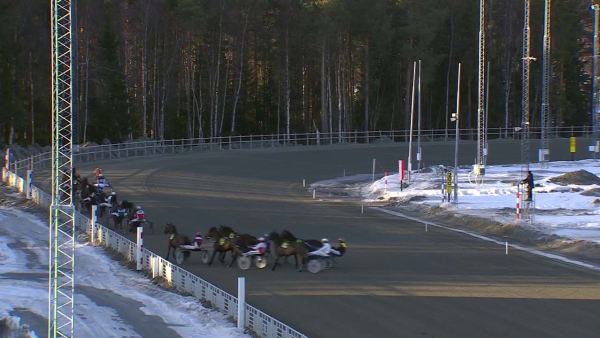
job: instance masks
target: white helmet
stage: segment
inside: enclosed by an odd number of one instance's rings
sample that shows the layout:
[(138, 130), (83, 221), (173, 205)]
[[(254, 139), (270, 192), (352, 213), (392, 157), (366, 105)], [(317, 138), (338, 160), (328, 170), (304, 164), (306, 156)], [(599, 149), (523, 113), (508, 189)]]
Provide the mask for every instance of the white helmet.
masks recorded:
[(263, 237), (259, 237), (257, 240), (260, 242), (264, 242), (265, 240), (265, 238)]
[(323, 243), (327, 243), (330, 241), (326, 238), (324, 238), (320, 241)]
[(138, 205), (136, 208), (137, 210), (141, 210), (142, 209), (141, 206)]
[(117, 194), (114, 190), (112, 193), (111, 191), (111, 195), (113, 195), (113, 196)]

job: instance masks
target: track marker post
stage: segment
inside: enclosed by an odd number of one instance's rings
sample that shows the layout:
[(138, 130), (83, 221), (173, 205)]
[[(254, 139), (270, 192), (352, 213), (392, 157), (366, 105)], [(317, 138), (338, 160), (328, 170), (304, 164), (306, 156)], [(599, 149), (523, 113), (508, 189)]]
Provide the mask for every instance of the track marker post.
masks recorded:
[(31, 170), (27, 170), (26, 181), (26, 185), (25, 187), (26, 197), (29, 200), (33, 199), (32, 198), (32, 189), (33, 171)]
[(505, 255), (508, 255), (509, 249), (508, 243), (506, 240), (505, 245)]
[(139, 226), (137, 228), (136, 255), (136, 270), (138, 271), (142, 270), (143, 266), (143, 227)]
[(306, 182), (304, 178), (302, 181), (303, 188), (307, 187), (306, 186)]
[(425, 231), (428, 232), (428, 225), (429, 224), (425, 223)]
[(238, 277), (238, 297), (237, 325), (238, 329), (244, 329), (245, 319), (245, 277)]
[(316, 189), (313, 189), (313, 199), (316, 199)]
[(372, 182), (374, 182), (375, 178), (376, 161), (375, 157), (372, 161)]
[(361, 214), (364, 214), (364, 204), (361, 204)]
[(96, 231), (97, 215), (97, 205), (92, 205), (91, 218), (91, 235), (90, 240), (92, 244), (95, 244)]
[(520, 218), (520, 186), (518, 186), (516, 196), (516, 219), (519, 220)]
[(388, 179), (387, 180), (388, 172), (386, 171), (384, 171), (384, 178), (385, 176), (384, 185), (385, 193), (387, 193), (387, 189)]
[(399, 170), (400, 186), (400, 190), (403, 191), (403, 182), (405, 178), (405, 161), (403, 160), (399, 160)]

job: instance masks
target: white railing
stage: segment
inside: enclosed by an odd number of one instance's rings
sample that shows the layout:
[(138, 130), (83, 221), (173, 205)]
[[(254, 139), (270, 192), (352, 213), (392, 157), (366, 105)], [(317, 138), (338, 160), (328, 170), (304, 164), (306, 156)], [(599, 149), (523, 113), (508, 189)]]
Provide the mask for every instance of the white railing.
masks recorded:
[[(186, 270), (166, 260), (148, 249), (144, 249), (142, 253), (143, 259), (143, 269), (152, 277), (160, 276), (166, 280), (170, 286), (179, 291), (192, 295), (210, 305), (227, 316), (237, 319), (238, 314), (237, 310), (238, 304), (237, 297), (232, 295)], [(77, 229), (90, 235), (90, 241), (97, 245), (101, 245), (116, 251), (130, 262), (136, 262), (136, 243), (130, 240), (100, 223), (92, 224), (92, 219), (76, 211), (74, 221)], [(245, 328), (260, 337), (295, 338), (306, 338), (307, 336), (256, 308), (246, 303), (245, 308)], [(16, 188), (21, 192), (25, 192), (27, 181), (15, 173), (2, 168), (2, 181)], [(31, 199), (37, 204), (43, 207), (51, 207), (51, 196), (40, 188), (31, 185)]]
[[(75, 146), (73, 154), (73, 159), (76, 166), (82, 163), (100, 161), (130, 157), (178, 153), (188, 151), (209, 151), (255, 149), (358, 143), (405, 142), (409, 137), (409, 130), (393, 130), (391, 131), (359, 131), (336, 133), (300, 133), (287, 135), (283, 134), (250, 135), (242, 136), (223, 136), (223, 137), (141, 141), (83, 147)], [(50, 168), (51, 164), (51, 153), (47, 152), (35, 155), (22, 159), (10, 160), (10, 170), (21, 174), (20, 170)], [(592, 136), (593, 130), (591, 126), (578, 126), (576, 127), (553, 127), (548, 134), (553, 138), (570, 137), (587, 137)], [(421, 142), (455, 140), (455, 130), (434, 129), (432, 130), (421, 130)], [(488, 139), (519, 139), (522, 133), (514, 128), (489, 128), (487, 132)], [(477, 129), (459, 129), (459, 136), (461, 140), (477, 140)], [(528, 138), (533, 139), (539, 138), (541, 131), (540, 127), (532, 127)]]

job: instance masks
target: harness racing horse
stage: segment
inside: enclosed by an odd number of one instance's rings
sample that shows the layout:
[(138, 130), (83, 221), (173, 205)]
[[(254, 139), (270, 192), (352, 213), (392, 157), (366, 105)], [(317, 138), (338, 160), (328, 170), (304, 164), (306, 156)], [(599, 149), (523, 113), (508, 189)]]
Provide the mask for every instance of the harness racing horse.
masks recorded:
[[(226, 234), (215, 227), (211, 227), (208, 231), (206, 235), (206, 240), (214, 240), (213, 245), (213, 251), (210, 259), (207, 264), (210, 266), (212, 263), (217, 252), (220, 253), (219, 259), (224, 265), (225, 261), (225, 254), (231, 250), (232, 256), (232, 260), (228, 266), (231, 267), (237, 255), (239, 250), (234, 242), (235, 236), (236, 238), (235, 232), (231, 231)], [(221, 229), (226, 228), (232, 229), (228, 227), (221, 226)]]
[[(276, 257), (275, 261), (271, 270), (274, 271), (279, 263), (279, 259), (282, 257), (294, 256), (296, 264), (296, 267), (300, 273), (304, 264), (306, 260), (306, 255), (308, 251), (307, 247), (304, 245), (303, 241), (298, 239), (293, 236), (288, 236), (289, 232), (288, 230), (285, 237), (280, 235), (276, 232), (271, 232), (269, 235), (269, 239), (274, 245), (273, 252), (275, 253)], [(297, 263), (300, 257), (300, 265)]]
[[(171, 249), (173, 249), (175, 255), (177, 248), (181, 245), (191, 245), (192, 243), (190, 239), (187, 236), (178, 234), (175, 225), (171, 223), (167, 223), (165, 226), (164, 231), (165, 234), (168, 234), (168, 250), (166, 258), (168, 262), (169, 258)], [(186, 258), (190, 255), (190, 251), (183, 251), (184, 257)]]

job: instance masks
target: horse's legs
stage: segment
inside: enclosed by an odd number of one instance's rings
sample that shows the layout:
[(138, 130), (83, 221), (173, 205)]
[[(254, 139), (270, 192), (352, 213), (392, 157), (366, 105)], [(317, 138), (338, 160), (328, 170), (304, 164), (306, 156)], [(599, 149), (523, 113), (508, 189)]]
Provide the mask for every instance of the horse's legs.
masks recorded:
[(297, 254), (294, 254), (295, 264), (296, 269), (298, 269), (298, 259)]
[(280, 258), (279, 254), (278, 256), (277, 254), (275, 261), (271, 270), (274, 271), (276, 268), (278, 264), (278, 262)]
[(211, 265), (217, 252), (216, 250), (213, 250), (211, 257), (208, 263), (208, 266), (212, 266)]
[(237, 253), (236, 255), (232, 250), (231, 255), (232, 253), (232, 259), (229, 265), (229, 267), (233, 267), (232, 266), (235, 261), (237, 257)]
[(300, 259), (301, 257), (300, 261), (301, 261), (300, 267), (298, 271), (301, 272), (302, 272), (303, 265), (304, 265), (306, 260), (306, 256), (301, 256)]
[(225, 264), (225, 259), (226, 251), (222, 251), (221, 253), (220, 251), (219, 260), (222, 264)]
[(171, 248), (171, 245), (169, 241), (168, 246), (168, 250), (166, 258), (167, 262), (169, 259), (170, 252)]

